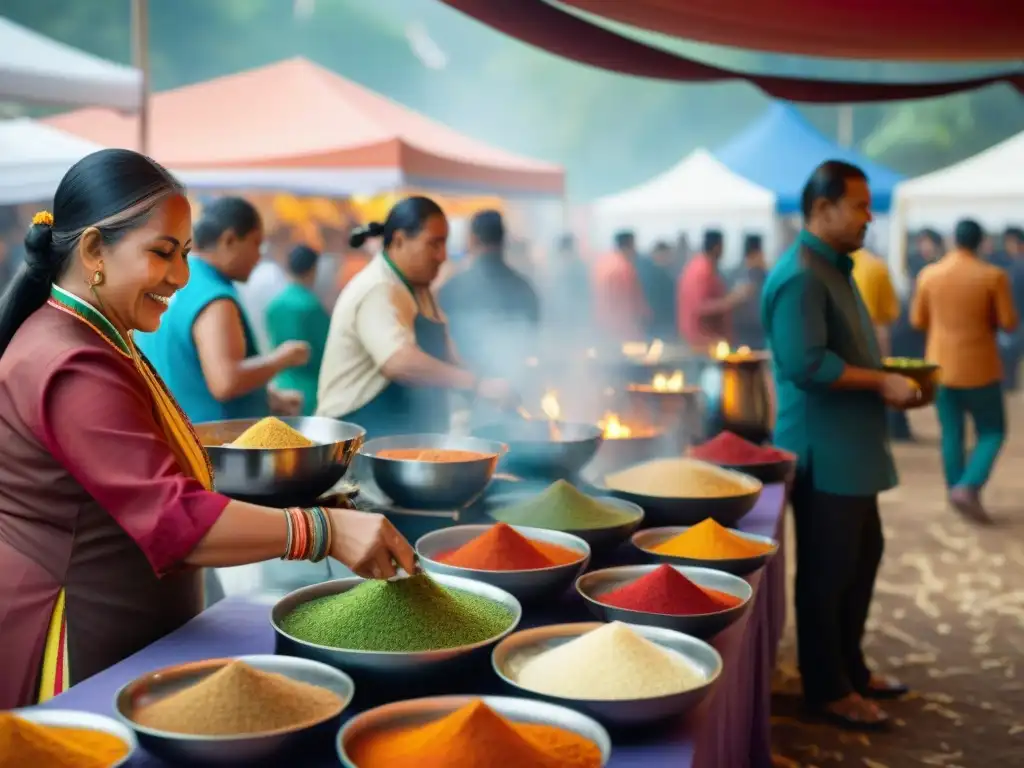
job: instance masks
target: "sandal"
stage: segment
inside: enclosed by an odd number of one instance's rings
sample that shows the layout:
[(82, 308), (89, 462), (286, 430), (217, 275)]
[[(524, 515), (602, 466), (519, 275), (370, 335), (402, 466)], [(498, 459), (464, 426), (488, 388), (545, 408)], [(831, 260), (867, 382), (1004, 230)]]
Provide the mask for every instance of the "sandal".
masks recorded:
[(872, 675), (867, 687), (860, 692), (865, 698), (876, 700), (891, 700), (898, 699), (910, 692), (910, 687), (893, 676), (885, 675)]
[[(857, 693), (850, 696), (812, 710), (812, 714), (818, 719), (837, 727), (845, 730), (865, 732), (878, 732), (887, 730), (890, 726), (890, 719), (887, 713), (871, 705), (857, 708), (844, 706), (844, 711), (840, 711), (834, 708), (837, 704), (843, 707), (847, 702), (851, 703), (857, 702), (863, 705), (868, 705)], [(874, 716), (868, 716), (864, 709), (875, 709)]]

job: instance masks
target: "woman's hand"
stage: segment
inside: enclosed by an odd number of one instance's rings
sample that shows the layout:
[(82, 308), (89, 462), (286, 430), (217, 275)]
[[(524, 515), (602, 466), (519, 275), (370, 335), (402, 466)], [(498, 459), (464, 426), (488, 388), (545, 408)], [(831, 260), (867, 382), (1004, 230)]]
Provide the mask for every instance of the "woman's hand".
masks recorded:
[(298, 416), (302, 415), (304, 400), (302, 393), (296, 390), (278, 390), (271, 388), (268, 391), (268, 397), (269, 409), (272, 414), (280, 416)]
[(332, 525), (332, 541), (330, 555), (364, 578), (387, 579), (397, 574), (395, 562), (410, 575), (417, 571), (414, 549), (383, 515), (343, 509), (328, 509)]

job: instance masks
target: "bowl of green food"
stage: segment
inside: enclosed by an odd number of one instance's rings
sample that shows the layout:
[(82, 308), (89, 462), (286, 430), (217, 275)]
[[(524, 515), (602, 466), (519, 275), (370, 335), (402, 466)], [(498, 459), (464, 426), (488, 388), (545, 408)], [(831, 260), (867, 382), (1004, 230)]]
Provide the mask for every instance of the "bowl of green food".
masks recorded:
[(886, 372), (900, 374), (914, 381), (921, 390), (921, 398), (910, 407), (917, 408), (934, 403), (940, 368), (938, 364), (923, 359), (902, 357), (888, 357), (883, 360), (883, 368)]
[(436, 678), (455, 673), (475, 653), (486, 664), (490, 647), (517, 627), (523, 612), (517, 599), (497, 586), (449, 575), (419, 573), (387, 580), (364, 580), (356, 577), (333, 580), (298, 589), (278, 601), (271, 613), (276, 653), (323, 662), (364, 681), (402, 684)]

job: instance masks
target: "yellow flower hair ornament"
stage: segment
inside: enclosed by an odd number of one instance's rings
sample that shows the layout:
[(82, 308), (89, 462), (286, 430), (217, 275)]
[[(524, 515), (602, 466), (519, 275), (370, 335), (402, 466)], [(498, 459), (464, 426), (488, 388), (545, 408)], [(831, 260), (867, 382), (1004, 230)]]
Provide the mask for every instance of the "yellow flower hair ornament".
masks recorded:
[(54, 217), (49, 211), (43, 210), (36, 213), (33, 217), (31, 222), (33, 226), (40, 225), (50, 227), (54, 226)]

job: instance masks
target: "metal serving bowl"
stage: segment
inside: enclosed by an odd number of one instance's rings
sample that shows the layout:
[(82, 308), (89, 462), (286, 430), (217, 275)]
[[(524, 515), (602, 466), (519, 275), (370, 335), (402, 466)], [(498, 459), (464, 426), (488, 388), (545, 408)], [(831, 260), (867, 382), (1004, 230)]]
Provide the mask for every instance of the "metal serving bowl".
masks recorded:
[(921, 399), (913, 404), (909, 409), (914, 409), (930, 405), (935, 400), (940, 369), (939, 365), (925, 360), (910, 358), (889, 357), (883, 360), (883, 368), (886, 372), (899, 374), (915, 381), (921, 389)]
[(459, 576), (490, 584), (506, 591), (522, 602), (533, 601), (539, 598), (563, 594), (585, 569), (590, 559), (590, 546), (581, 538), (572, 534), (532, 527), (512, 526), (517, 532), (530, 539), (560, 546), (578, 553), (580, 559), (571, 563), (538, 569), (506, 571), (493, 571), (474, 569), (450, 565), (435, 559), (440, 555), (457, 549), (491, 529), (493, 525), (461, 525), (428, 533), (420, 538), (415, 545), (421, 566), (430, 573)]
[(321, 417), (296, 417), (280, 419), (317, 444), (311, 447), (275, 449), (244, 449), (227, 445), (261, 419), (243, 419), (201, 423), (194, 426), (197, 434), (209, 454), (214, 471), (214, 483), (217, 491), (233, 498), (251, 502), (279, 506), (311, 503), (330, 489), (342, 478), (363, 441), (366, 431), (358, 425)]
[(717, 590), (740, 598), (741, 602), (734, 607), (713, 613), (679, 616), (630, 610), (607, 605), (597, 599), (602, 595), (646, 575), (656, 569), (659, 565), (639, 565), (608, 568), (587, 573), (576, 580), (576, 591), (583, 597), (589, 611), (603, 622), (620, 621), (625, 623), (646, 625), (674, 630), (700, 638), (711, 638), (732, 624), (742, 616), (754, 594), (751, 586), (742, 578), (722, 571), (701, 567), (671, 566), (699, 586)]
[(571, 641), (604, 625), (597, 622), (587, 622), (544, 626), (514, 633), (497, 645), (492, 654), (492, 665), (498, 676), (516, 691), (571, 707), (591, 716), (610, 728), (627, 728), (650, 724), (683, 714), (698, 705), (712, 689), (723, 668), (723, 662), (717, 651), (706, 642), (677, 631), (653, 626), (630, 625), (630, 629), (664, 649), (682, 655), (704, 678), (703, 685), (678, 693), (641, 699), (605, 700), (580, 700), (538, 693), (522, 686), (516, 681), (525, 663), (538, 655)]
[(138, 748), (138, 742), (132, 729), (109, 717), (88, 712), (37, 707), (15, 709), (10, 713), (24, 720), (41, 726), (90, 730), (104, 733), (115, 737), (124, 742), (127, 752), (124, 758), (112, 764), (109, 768), (117, 768), (128, 765)]
[[(588, 529), (575, 529), (558, 532), (571, 534), (585, 541), (589, 546), (593, 554), (600, 554), (614, 549), (627, 539), (645, 520), (645, 510), (637, 504), (611, 496), (592, 496), (597, 500), (610, 507), (629, 513), (633, 517), (626, 522), (611, 527)], [(483, 510), (492, 519), (497, 520), (494, 514), (504, 508), (521, 502), (537, 494), (506, 494), (485, 499)]]
[(364, 580), (357, 577), (346, 578), (320, 583), (293, 591), (277, 602), (271, 613), (271, 623), (275, 632), (275, 650), (279, 654), (315, 660), (346, 671), (362, 680), (396, 684), (400, 688), (417, 679), (440, 677), (450, 672), (456, 672), (471, 654), (479, 652), (485, 656), (489, 647), (516, 628), (522, 616), (522, 609), (515, 597), (500, 588), (478, 581), (444, 574), (431, 574), (432, 578), (442, 586), (481, 596), (502, 604), (513, 614), (508, 628), (494, 637), (474, 644), (439, 650), (406, 652), (373, 651), (340, 649), (316, 644), (293, 637), (280, 628), (281, 621), (298, 606), (315, 599), (345, 592), (359, 585)]
[(794, 472), (796, 464), (796, 457), (775, 461), (743, 464), (719, 464), (722, 468), (746, 474), (759, 480), (764, 484), (770, 484), (787, 482)]
[(547, 477), (551, 478), (574, 477), (595, 456), (602, 441), (602, 430), (594, 424), (521, 419), (517, 421), (487, 425), (473, 430), (474, 435), (481, 438), (500, 441), (508, 446), (508, 452), (501, 462), (502, 472), (528, 477)]
[(340, 713), (314, 723), (306, 723), (294, 728), (263, 734), (246, 734), (231, 736), (190, 735), (157, 730), (140, 725), (132, 719), (136, 709), (196, 684), (234, 661), (242, 661), (257, 669), (278, 674), (332, 691), (342, 700), (342, 712), (351, 702), (355, 689), (352, 679), (347, 675), (322, 663), (303, 659), (269, 655), (252, 655), (182, 664), (150, 672), (123, 686), (115, 695), (115, 710), (121, 721), (133, 730), (142, 746), (156, 756), (174, 764), (235, 765), (250, 765), (284, 753), (315, 730), (336, 728), (340, 722)]
[[(445, 434), (413, 434), (372, 439), (364, 444), (360, 452), (360, 463), (366, 465), (366, 471), (382, 493), (398, 506), (410, 509), (445, 510), (459, 509), (468, 505), (483, 493), (494, 474), (500, 457), (509, 449), (506, 445), (496, 441)], [(396, 449), (433, 449), (471, 451), (482, 454), (481, 458), (466, 461), (438, 462), (381, 458), (378, 452)]]
[(337, 752), (343, 766), (347, 768), (360, 768), (353, 761), (347, 750), (358, 739), (370, 733), (420, 726), (439, 720), (475, 700), (481, 700), (497, 714), (516, 723), (558, 726), (593, 741), (601, 751), (601, 767), (606, 765), (612, 753), (611, 739), (603, 727), (592, 719), (565, 707), (519, 698), (491, 696), (438, 696), (395, 702), (369, 710), (354, 717), (340, 730), (337, 741)]
[(690, 525), (683, 527), (670, 527), (652, 528), (636, 532), (631, 538), (631, 542), (649, 561), (670, 563), (675, 565), (703, 567), (721, 571), (738, 576), (744, 576), (757, 570), (766, 564), (777, 552), (779, 547), (778, 542), (769, 537), (733, 530), (732, 533), (739, 537), (771, 547), (764, 553), (753, 557), (721, 559), (701, 559), (669, 555), (654, 551), (655, 547), (690, 529)]
[(645, 510), (647, 524), (657, 526), (694, 525), (709, 517), (724, 526), (733, 527), (756, 505), (763, 488), (762, 482), (746, 474), (732, 470), (724, 470), (733, 474), (738, 485), (750, 489), (732, 496), (716, 497), (673, 497), (657, 496), (622, 490), (611, 487), (602, 488), (605, 492), (638, 505)]

